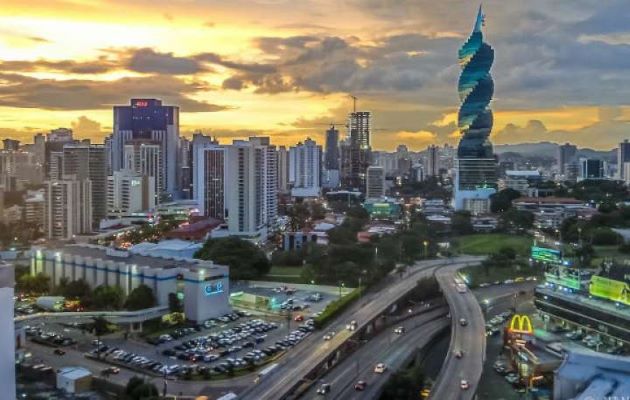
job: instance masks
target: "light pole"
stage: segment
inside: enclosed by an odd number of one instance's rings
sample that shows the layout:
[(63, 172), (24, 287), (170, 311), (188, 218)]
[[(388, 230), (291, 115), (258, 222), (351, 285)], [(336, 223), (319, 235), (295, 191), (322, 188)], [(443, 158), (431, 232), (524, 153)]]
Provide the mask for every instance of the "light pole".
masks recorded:
[(428, 252), (428, 246), (429, 242), (426, 240), (423, 241), (424, 249), (424, 258), (426, 259), (428, 255), (427, 256)]

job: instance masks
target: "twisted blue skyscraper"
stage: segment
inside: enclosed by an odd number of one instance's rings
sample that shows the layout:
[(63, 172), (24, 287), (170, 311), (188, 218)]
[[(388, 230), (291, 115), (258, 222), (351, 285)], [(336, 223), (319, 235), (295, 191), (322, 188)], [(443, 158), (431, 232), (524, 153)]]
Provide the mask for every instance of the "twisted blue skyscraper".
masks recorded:
[(457, 170), (454, 201), (455, 209), (466, 209), (476, 213), (486, 212), (489, 205), (488, 197), (496, 191), (496, 163), (493, 152), (492, 145), (488, 139), (493, 126), (493, 115), (489, 106), (494, 90), (494, 85), (490, 72), (494, 59), (494, 51), (491, 46), (484, 42), (482, 28), (484, 24), (484, 16), (480, 6), (472, 33), (468, 39), (459, 51), (459, 60), (462, 70), (458, 84), (459, 95), (461, 103), (458, 115), (458, 126), (462, 136), (458, 147), (457, 158)]

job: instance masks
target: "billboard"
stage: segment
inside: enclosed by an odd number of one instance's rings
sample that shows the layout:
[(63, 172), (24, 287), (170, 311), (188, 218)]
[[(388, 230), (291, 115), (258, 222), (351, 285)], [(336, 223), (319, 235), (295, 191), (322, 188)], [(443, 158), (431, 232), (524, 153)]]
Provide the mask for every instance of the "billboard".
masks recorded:
[(531, 257), (533, 260), (550, 263), (555, 263), (560, 264), (562, 261), (562, 255), (559, 250), (541, 247), (536, 246), (532, 246), (531, 251)]
[(591, 279), (589, 290), (591, 295), (607, 299), (608, 300), (625, 304), (630, 306), (630, 286), (625, 282), (614, 280), (604, 277), (595, 275)]
[(510, 321), (509, 330), (510, 333), (516, 333), (532, 335), (533, 333), (533, 326), (530, 318), (526, 315), (515, 314)]

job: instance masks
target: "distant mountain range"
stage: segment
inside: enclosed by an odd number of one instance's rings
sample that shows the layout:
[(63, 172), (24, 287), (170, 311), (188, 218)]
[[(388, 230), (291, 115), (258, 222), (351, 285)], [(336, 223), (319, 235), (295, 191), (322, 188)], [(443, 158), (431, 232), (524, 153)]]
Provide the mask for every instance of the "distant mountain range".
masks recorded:
[[(540, 142), (538, 143), (525, 143), (517, 144), (495, 145), (494, 150), (496, 154), (509, 153), (519, 153), (524, 156), (529, 156), (548, 157), (555, 158), (557, 155), (558, 144), (549, 142)], [(599, 151), (587, 148), (582, 149), (578, 148), (578, 157), (599, 158), (608, 161), (616, 162), (616, 149), (608, 151)]]

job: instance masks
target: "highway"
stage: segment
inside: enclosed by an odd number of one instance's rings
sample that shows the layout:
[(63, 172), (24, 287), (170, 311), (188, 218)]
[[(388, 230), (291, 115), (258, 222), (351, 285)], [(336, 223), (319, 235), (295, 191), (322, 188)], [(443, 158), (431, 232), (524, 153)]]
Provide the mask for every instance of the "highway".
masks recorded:
[[(336, 399), (341, 400), (357, 398), (368, 399), (377, 399), (391, 374), (403, 367), (406, 361), (415, 354), (415, 350), (425, 347), (434, 337), (449, 326), (450, 320), (446, 318), (448, 307), (441, 307), (418, 315), (394, 326), (388, 328), (363, 345), (349, 357), (332, 369), (301, 398), (314, 399), (319, 397), (316, 392), (323, 382), (331, 385), (331, 391), (324, 397), (328, 399)], [(384, 374), (376, 374), (372, 371), (378, 362), (384, 362), (388, 367)], [(354, 390), (354, 385), (359, 379), (367, 382), (366, 390), (359, 392)], [(402, 335), (397, 334), (392, 331), (398, 326), (405, 326), (406, 332)]]
[(110, 322), (119, 324), (126, 323), (133, 323), (142, 322), (163, 316), (169, 312), (168, 306), (159, 306), (135, 311), (99, 311), (77, 312), (42, 312), (29, 315), (14, 317), (16, 328), (26, 324), (32, 324), (40, 322), (51, 322), (71, 324), (74, 323), (83, 323), (92, 321), (96, 317), (102, 317), (106, 319)]
[[(339, 346), (349, 339), (353, 333), (345, 329), (345, 324), (351, 320), (356, 320), (359, 324), (357, 331), (378, 316), (382, 314), (399, 299), (404, 296), (416, 286), (419, 279), (432, 276), (436, 269), (450, 263), (460, 268), (472, 263), (478, 263), (480, 257), (461, 257), (448, 260), (430, 260), (416, 263), (401, 280), (394, 273), (388, 278), (396, 280), (379, 291), (371, 292), (364, 296), (362, 300), (355, 303), (339, 317), (326, 330), (319, 332), (306, 340), (296, 349), (281, 359), (279, 367), (265, 377), (255, 386), (243, 392), (239, 398), (246, 399), (271, 399), (276, 400), (285, 398), (300, 382), (310, 372), (335, 352)], [(330, 330), (338, 332), (330, 341), (323, 341), (321, 337)]]
[[(460, 293), (456, 290), (455, 283), (456, 271), (461, 268), (458, 264), (438, 270), (435, 274), (451, 312), (452, 323), (451, 340), (448, 353), (439, 375), (429, 397), (436, 400), (449, 400), (453, 399), (464, 400), (473, 398), (480, 380), (485, 359), (486, 338), (485, 333), (485, 322), (481, 308), (472, 292), (468, 289), (465, 293)], [(461, 380), (466, 380), (470, 387), (465, 390), (460, 388)], [(455, 351), (463, 351), (463, 356), (460, 360), (453, 356)], [(467, 320), (467, 326), (462, 326), (459, 321), (462, 317)]]

